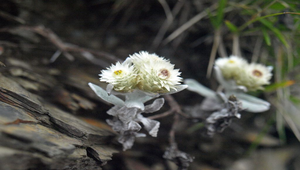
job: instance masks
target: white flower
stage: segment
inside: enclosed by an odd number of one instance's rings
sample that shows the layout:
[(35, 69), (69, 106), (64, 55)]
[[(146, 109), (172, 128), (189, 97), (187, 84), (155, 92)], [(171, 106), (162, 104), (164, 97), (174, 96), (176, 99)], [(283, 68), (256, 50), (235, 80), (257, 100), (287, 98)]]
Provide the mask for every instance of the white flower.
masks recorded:
[(267, 67), (261, 64), (253, 63), (252, 63), (245, 67), (245, 68), (237, 78), (235, 82), (239, 85), (246, 86), (249, 91), (253, 91), (261, 89), (263, 89), (263, 87), (261, 86), (265, 85), (270, 84), (270, 80), (272, 76), (271, 70), (273, 70), (269, 67)]
[(168, 62), (168, 60), (167, 60), (162, 57), (160, 57), (154, 53), (152, 54), (150, 54), (146, 51), (141, 51), (138, 53), (134, 53), (134, 54), (129, 56), (124, 63), (130, 63), (130, 62), (134, 64), (135, 68), (137, 68), (137, 70), (139, 70), (143, 69), (144, 65), (148, 65), (154, 62), (159, 61), (163, 61)]
[(225, 79), (232, 79), (236, 77), (248, 64), (246, 60), (240, 57), (234, 56), (232, 55), (228, 58), (219, 58), (215, 61), (215, 65), (219, 67), (222, 72), (223, 75)]
[(130, 64), (117, 62), (115, 65), (111, 65), (107, 70), (102, 70), (100, 75), (99, 73), (100, 79), (100, 81), (102, 81), (113, 85), (114, 86), (114, 90), (122, 92), (128, 92), (133, 90), (136, 86), (138, 82), (137, 79), (137, 74), (135, 68), (131, 65)]
[(147, 52), (142, 51), (142, 52), (131, 55), (127, 62), (131, 62), (134, 65), (138, 72), (139, 83), (138, 86), (141, 90), (143, 90), (147, 92), (160, 93), (164, 93), (168, 92), (172, 89), (176, 90), (176, 85), (181, 84), (179, 83), (183, 80), (180, 76), (181, 72), (179, 72), (179, 69), (174, 69), (174, 65), (172, 64), (167, 60), (155, 54), (150, 54)]

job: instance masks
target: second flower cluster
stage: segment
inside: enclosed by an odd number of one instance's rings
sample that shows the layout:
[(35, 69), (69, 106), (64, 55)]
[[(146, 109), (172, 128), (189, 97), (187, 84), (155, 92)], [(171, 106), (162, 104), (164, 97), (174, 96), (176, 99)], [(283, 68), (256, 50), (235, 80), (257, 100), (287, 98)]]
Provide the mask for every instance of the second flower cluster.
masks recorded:
[(224, 78), (228, 80), (233, 79), (236, 83), (238, 85), (244, 86), (250, 91), (262, 90), (264, 85), (270, 84), (270, 80), (272, 76), (272, 67), (267, 67), (261, 64), (255, 63), (250, 63), (250, 64), (244, 59), (240, 57), (235, 56), (231, 56), (227, 58), (220, 58), (216, 60), (215, 65), (220, 68), (221, 71)]

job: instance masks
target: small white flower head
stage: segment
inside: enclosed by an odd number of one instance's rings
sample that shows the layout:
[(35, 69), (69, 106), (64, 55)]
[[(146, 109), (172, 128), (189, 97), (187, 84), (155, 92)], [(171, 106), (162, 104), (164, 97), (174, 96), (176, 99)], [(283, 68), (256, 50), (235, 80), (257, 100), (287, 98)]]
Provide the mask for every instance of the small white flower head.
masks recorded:
[(237, 78), (235, 82), (239, 85), (246, 86), (249, 91), (253, 91), (261, 89), (263, 89), (264, 84), (265, 85), (270, 84), (270, 80), (272, 76), (271, 69), (261, 64), (253, 63), (252, 63), (245, 67), (245, 68)]
[(180, 76), (181, 72), (179, 72), (179, 69), (174, 69), (174, 65), (169, 62), (169, 60), (167, 60), (155, 54), (150, 54), (147, 52), (143, 52), (143, 51), (139, 53), (136, 53), (130, 56), (130, 60), (133, 64), (137, 70), (139, 75), (138, 78), (139, 78), (139, 82), (138, 87), (142, 90), (147, 91), (145, 92), (160, 93), (166, 93), (170, 91), (172, 89), (176, 90), (176, 85), (181, 84), (179, 83), (183, 80)]
[(134, 54), (129, 56), (125, 62), (132, 62), (137, 70), (139, 70), (143, 69), (144, 65), (148, 65), (154, 62), (163, 61), (168, 62), (168, 60), (167, 60), (162, 57), (160, 57), (154, 53), (152, 54), (151, 54), (146, 51), (141, 51), (138, 53), (134, 53)]
[(138, 82), (137, 79), (137, 74), (135, 68), (131, 65), (130, 64), (117, 62), (115, 65), (111, 65), (110, 67), (105, 70), (102, 70), (100, 75), (99, 73), (100, 79), (100, 81), (102, 81), (113, 85), (115, 91), (125, 92), (129, 92), (133, 90), (136, 86)]
[(244, 59), (240, 57), (234, 56), (233, 55), (228, 58), (219, 58), (215, 61), (215, 65), (219, 67), (222, 72), (223, 75), (225, 79), (232, 79), (236, 77), (244, 68), (244, 67), (248, 65), (247, 61)]

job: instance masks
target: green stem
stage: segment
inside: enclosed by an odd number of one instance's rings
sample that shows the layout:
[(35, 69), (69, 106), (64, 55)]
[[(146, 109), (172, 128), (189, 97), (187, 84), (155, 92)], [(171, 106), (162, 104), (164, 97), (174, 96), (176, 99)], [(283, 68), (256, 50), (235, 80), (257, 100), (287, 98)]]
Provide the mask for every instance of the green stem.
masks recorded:
[(294, 12), (283, 12), (281, 13), (277, 13), (263, 16), (255, 18), (252, 19), (247, 22), (238, 28), (239, 33), (241, 31), (251, 24), (259, 20), (269, 17), (288, 14), (300, 15), (300, 13)]

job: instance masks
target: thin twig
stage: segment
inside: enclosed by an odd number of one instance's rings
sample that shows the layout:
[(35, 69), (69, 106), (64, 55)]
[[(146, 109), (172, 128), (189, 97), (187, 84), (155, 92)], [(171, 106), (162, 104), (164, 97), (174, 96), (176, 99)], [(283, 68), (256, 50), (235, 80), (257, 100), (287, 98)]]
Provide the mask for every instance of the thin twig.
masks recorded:
[[(25, 26), (15, 27), (14, 29), (19, 29), (28, 30), (36, 33), (46, 38), (54, 45), (58, 48), (58, 51), (52, 56), (51, 61), (54, 62), (58, 57), (60, 53), (63, 53), (65, 57), (72, 61), (75, 58), (68, 52), (77, 52), (81, 53), (83, 57), (84, 57), (93, 63), (102, 66), (107, 66), (106, 62), (103, 61), (94, 57), (89, 56), (85, 55), (87, 52), (97, 56), (104, 57), (112, 61), (120, 61), (120, 59), (119, 59), (113, 55), (103, 52), (89, 49), (80, 47), (75, 45), (63, 42), (54, 32), (49, 29), (45, 28), (42, 26), (33, 27)], [(4, 28), (0, 30), (0, 32), (10, 32), (12, 29), (10, 28)]]
[(209, 66), (208, 64), (207, 74), (207, 78), (210, 78), (212, 71), (213, 66), (217, 52), (220, 41), (221, 31), (220, 27), (219, 29), (216, 30), (214, 36), (214, 40), (212, 50), (210, 55)]
[(162, 25), (159, 31), (158, 32), (158, 33), (153, 41), (152, 46), (153, 49), (156, 49), (160, 44), (164, 36), (168, 29), (171, 25), (172, 24), (174, 19), (179, 12), (183, 5), (185, 1), (186, 0), (179, 1), (181, 0), (178, 0), (172, 11), (172, 20), (168, 19), (168, 16)]
[(269, 4), (263, 9), (257, 13), (252, 16), (251, 19), (238, 28), (239, 32), (240, 32), (244, 29), (249, 25), (254, 22), (257, 21), (258, 16), (260, 16), (260, 14), (270, 7), (272, 5), (278, 1), (279, 0), (275, 0), (273, 1)]
[[(184, 5), (184, 7), (181, 13), (179, 20), (179, 24), (181, 25), (187, 22), (191, 6), (189, 1), (187, 1)], [(174, 49), (178, 49), (177, 48), (182, 41), (184, 37), (185, 34), (186, 36), (186, 32), (184, 33), (178, 37), (173, 41), (172, 45)]]
[(233, 45), (232, 54), (236, 56), (240, 56), (241, 57), (240, 47), (239, 40), (239, 35), (235, 34), (233, 36)]
[(16, 22), (20, 24), (26, 24), (26, 21), (22, 19), (12, 15), (3, 11), (0, 11), (0, 16), (5, 19), (8, 20)]
[(222, 57), (223, 57), (223, 58), (228, 56), (225, 48), (222, 36), (220, 36), (220, 38), (218, 50), (218, 54)]
[[(207, 16), (208, 14), (207, 10), (204, 10), (204, 11), (198, 14), (192, 18), (187, 22), (180, 27), (176, 30), (163, 41), (163, 45), (165, 45), (169, 43), (169, 42), (173, 40), (189, 28), (199, 21), (203, 18)], [(209, 9), (210, 10), (216, 9), (217, 8), (217, 4), (212, 5)]]
[(291, 71), (293, 68), (294, 60), (292, 47), (293, 43), (290, 41), (294, 38), (289, 37), (288, 39), (287, 37), (287, 41), (288, 45), (286, 49), (287, 53), (288, 69), (288, 71)]
[(256, 42), (255, 45), (253, 52), (252, 58), (251, 61), (253, 62), (257, 62), (258, 60), (259, 54), (260, 54), (263, 41), (263, 38), (262, 37), (258, 37)]
[(162, 6), (166, 15), (168, 22), (172, 21), (170, 22), (172, 22), (173, 18), (174, 18), (169, 6), (165, 0), (158, 0), (158, 1)]
[(175, 146), (177, 150), (177, 144), (175, 138), (176, 127), (177, 127), (179, 120), (179, 115), (177, 114), (175, 114), (173, 119), (174, 119), (171, 129), (169, 133), (169, 140), (170, 146), (174, 146), (173, 147)]
[(174, 111), (170, 109), (170, 110), (167, 111), (161, 114), (159, 114), (152, 116), (147, 117), (147, 118), (152, 119), (157, 119), (165, 117), (174, 113)]

